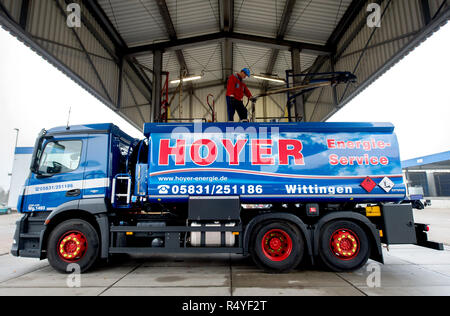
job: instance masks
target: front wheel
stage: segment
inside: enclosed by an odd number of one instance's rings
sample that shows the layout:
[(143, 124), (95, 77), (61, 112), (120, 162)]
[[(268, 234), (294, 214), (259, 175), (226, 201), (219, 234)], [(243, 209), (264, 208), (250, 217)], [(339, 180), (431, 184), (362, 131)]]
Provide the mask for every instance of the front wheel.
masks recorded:
[(286, 272), (295, 268), (299, 265), (303, 257), (304, 251), (304, 242), (303, 237), (299, 231), (294, 227), (282, 222), (272, 222), (262, 226), (256, 231), (254, 236), (252, 256), (256, 264), (260, 267), (269, 272)]
[(49, 237), (47, 246), (48, 258), (50, 265), (56, 270), (63, 273), (72, 273), (73, 264), (78, 264), (80, 272), (85, 272), (97, 261), (99, 253), (99, 238), (96, 230), (91, 224), (83, 220), (74, 219), (63, 222), (54, 228)]
[(360, 268), (367, 263), (370, 253), (370, 244), (366, 232), (358, 225), (350, 221), (341, 220), (326, 224), (321, 231), (320, 247), (319, 252), (321, 261), (329, 268), (333, 271), (338, 272), (352, 271)]

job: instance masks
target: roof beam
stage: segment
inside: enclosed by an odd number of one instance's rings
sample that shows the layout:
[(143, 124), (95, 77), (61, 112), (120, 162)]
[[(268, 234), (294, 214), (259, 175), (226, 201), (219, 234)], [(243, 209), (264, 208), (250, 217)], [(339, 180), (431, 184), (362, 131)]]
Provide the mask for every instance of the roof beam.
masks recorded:
[(428, 25), (431, 21), (431, 19), (432, 19), (430, 10), (429, 1), (427, 0), (420, 0), (420, 5), (422, 12), (423, 17), (424, 25)]
[[(175, 28), (173, 24), (167, 4), (165, 0), (155, 0), (159, 10), (160, 14), (163, 19), (166, 29), (167, 33), (169, 36), (171, 42), (177, 42), (178, 40)], [(182, 51), (180, 47), (180, 49), (176, 49), (176, 55), (181, 69), (186, 71), (188, 74), (188, 69), (186, 61)], [(154, 49), (154, 51), (159, 51), (164, 51), (164, 49)]]
[[(277, 39), (282, 40), (283, 40), (287, 30), (288, 25), (290, 21), (292, 15), (292, 11), (296, 3), (296, 0), (288, 0), (285, 5), (281, 20), (277, 34)], [(280, 50), (278, 49), (272, 49), (271, 57), (270, 58), (267, 66), (266, 73), (268, 74), (272, 74), (277, 60), (279, 55)], [(268, 82), (264, 82), (264, 87), (268, 87)]]
[(126, 53), (128, 55), (135, 55), (150, 52), (156, 50), (164, 50), (166, 51), (183, 49), (184, 48), (198, 46), (207, 44), (208, 42), (215, 43), (225, 39), (229, 39), (235, 43), (245, 43), (256, 46), (260, 46), (268, 48), (273, 48), (283, 50), (288, 50), (293, 48), (297, 48), (308, 53), (322, 55), (327, 55), (333, 52), (330, 46), (322, 45), (286, 40), (281, 40), (274, 38), (265, 37), (239, 33), (233, 32), (219, 32), (215, 33), (181, 39), (174, 41), (169, 41), (129, 48)]
[(125, 42), (114, 26), (109, 19), (104, 11), (98, 3), (97, 0), (82, 0), (83, 4), (100, 25), (103, 30), (107, 35), (113, 42), (116, 48), (118, 56), (120, 56), (122, 51), (128, 47)]
[(22, 3), (21, 7), (19, 23), (24, 30), (26, 30), (27, 26), (29, 9), (30, 9), (30, 0), (23, 0)]
[(234, 0), (218, 0), (219, 2), (219, 6), (221, 9), (221, 14), (220, 27), (221, 31), (228, 32), (233, 32), (234, 26)]
[[(219, 7), (221, 8), (220, 27), (221, 32), (229, 33), (233, 32), (234, 26), (234, 0), (219, 0)], [(226, 79), (233, 73), (233, 44), (229, 39), (225, 39), (222, 45), (222, 65), (223, 73), (222, 78), (225, 83)]]
[[(331, 35), (328, 40), (326, 46), (331, 48), (334, 52), (333, 60), (337, 60), (342, 52), (344, 50), (364, 26), (366, 22), (365, 16), (358, 24), (352, 36), (349, 36), (347, 42), (343, 44), (343, 47), (339, 53), (337, 51), (337, 45), (353, 23), (354, 23), (358, 15), (365, 6), (367, 1), (353, 0), (347, 9), (340, 21)], [(328, 59), (324, 56), (319, 56), (314, 63), (309, 72), (310, 73), (317, 73), (326, 61)], [(377, 0), (377, 3), (379, 4), (384, 0)]]
[[(115, 48), (117, 58), (121, 61), (124, 54), (127, 51), (128, 47), (126, 43), (114, 26), (111, 22), (107, 15), (99, 4), (97, 0), (82, 0), (83, 5), (87, 8), (89, 12), (99, 24), (108, 37), (113, 43)], [(144, 85), (147, 90), (151, 93), (151, 87), (150, 80), (145, 74), (141, 74), (136, 68), (134, 64), (132, 59), (125, 58), (132, 70), (138, 77)], [(92, 28), (91, 31), (94, 35), (100, 42), (100, 37)], [(87, 19), (83, 19), (83, 21), (87, 21)]]
[(444, 11), (442, 12), (426, 26), (422, 28), (414, 38), (402, 48), (383, 65), (368, 78), (363, 82), (359, 84), (355, 91), (348, 95), (339, 105), (339, 107), (334, 109), (321, 119), (321, 121), (326, 121), (349, 102), (357, 95), (371, 84), (378, 78), (391, 68), (402, 58), (408, 54), (414, 49), (420, 45), (424, 40), (428, 38), (438, 29), (450, 19), (450, 6)]
[(355, 20), (359, 14), (366, 4), (366, 1), (357, 0), (353, 0), (347, 9), (340, 21), (331, 35), (328, 40), (328, 45), (333, 46), (337, 45), (337, 44), (347, 31), (351, 25)]

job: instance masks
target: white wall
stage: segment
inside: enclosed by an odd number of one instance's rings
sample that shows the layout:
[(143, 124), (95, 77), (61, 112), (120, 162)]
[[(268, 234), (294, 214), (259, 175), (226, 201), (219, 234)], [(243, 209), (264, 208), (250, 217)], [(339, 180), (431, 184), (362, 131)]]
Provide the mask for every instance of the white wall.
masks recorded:
[(32, 153), (28, 153), (33, 149), (29, 148), (17, 148), (20, 149), (26, 149), (21, 151), (16, 149), (16, 153), (14, 158), (13, 169), (11, 179), (10, 190), (8, 202), (8, 207), (14, 209), (12, 210), (17, 210), (17, 203), (19, 195), (22, 193), (25, 182), (30, 172), (30, 168)]

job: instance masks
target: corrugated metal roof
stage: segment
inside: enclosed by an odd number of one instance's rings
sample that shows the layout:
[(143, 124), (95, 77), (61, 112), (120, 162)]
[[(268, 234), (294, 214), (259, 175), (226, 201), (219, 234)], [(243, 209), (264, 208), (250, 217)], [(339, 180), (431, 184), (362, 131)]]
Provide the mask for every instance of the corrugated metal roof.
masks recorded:
[[(90, 12), (81, 0), (73, 0), (82, 6), (83, 28), (72, 30), (66, 26), (64, 7), (68, 4), (66, 0), (46, 1), (31, 1), (26, 32), (17, 24), (22, 4), (22, 0), (0, 0), (8, 14), (0, 13), (0, 21), (40, 54), (79, 83), (103, 102), (139, 127), (145, 121), (149, 121), (151, 108), (149, 104), (151, 85), (144, 76), (125, 60), (124, 79), (120, 81), (120, 64), (116, 55), (122, 42), (118, 37), (122, 37), (128, 47), (169, 41), (168, 30), (155, 0), (99, 0), (91, 3), (100, 5), (107, 17), (98, 17), (99, 13)], [(374, 30), (366, 26), (366, 5), (374, 0), (366, 0), (358, 9), (357, 13), (343, 31), (337, 43), (335, 71), (355, 71), (359, 80), (358, 84), (337, 87), (337, 96), (340, 106), (344, 105), (445, 22), (449, 19), (450, 4), (437, 0), (428, 0), (431, 17), (437, 17), (429, 26), (425, 26), (421, 0), (382, 0), (382, 10), (389, 2), (390, 6), (382, 22), (382, 27)], [(322, 45), (327, 43), (351, 3), (357, 3), (350, 0), (297, 0), (284, 37), (288, 40)], [(177, 37), (181, 39), (220, 31), (221, 0), (165, 0)], [(274, 39), (280, 26), (283, 10), (288, 0), (234, 0), (234, 32), (266, 37)], [(223, 90), (223, 66), (226, 55), (223, 43), (219, 40), (214, 43), (209, 42), (183, 48), (184, 59), (191, 74), (204, 74), (203, 79), (194, 83), (195, 88), (211, 82), (219, 86), (199, 91), (202, 101), (208, 90), (218, 93)], [(271, 61), (272, 47), (261, 43), (254, 45), (245, 40), (233, 38), (233, 67), (235, 72), (247, 65), (254, 73), (265, 73)], [(315, 91), (307, 96), (305, 113), (308, 120), (325, 120), (336, 111), (332, 90), (328, 88)], [(282, 116), (285, 105), (285, 95), (265, 99), (265, 106), (258, 106), (257, 116)], [(163, 54), (163, 70), (170, 72), (172, 78), (179, 78), (180, 66), (175, 51), (168, 49)], [(286, 70), (292, 68), (291, 53), (286, 49), (281, 49), (274, 64), (273, 72), (284, 78)], [(301, 71), (308, 70), (318, 60), (316, 55), (304, 51), (300, 55)], [(139, 63), (150, 69), (153, 69), (153, 56), (148, 52), (135, 57)], [(324, 64), (317, 63), (318, 71), (331, 71), (330, 61), (325, 58)], [(205, 108), (197, 103), (191, 113), (200, 115)], [(225, 101), (222, 97), (218, 104), (222, 112), (221, 117), (225, 118)], [(249, 83), (258, 88), (261, 82), (250, 79)], [(118, 101), (121, 86), (122, 98)], [(151, 71), (144, 72), (151, 78)], [(11, 16), (15, 24), (7, 20)], [(109, 23), (116, 29), (111, 31)], [(120, 35), (109, 35), (116, 32)]]
[(1, 0), (2, 3), (8, 12), (16, 22), (19, 22), (20, 17), (20, 13), (22, 4), (22, 0)]
[(202, 79), (195, 82), (197, 83), (209, 81), (216, 81), (222, 79), (222, 44), (220, 43), (210, 45), (186, 49), (183, 51), (188, 68), (191, 75), (203, 75)]
[(200, 0), (166, 0), (167, 6), (170, 12), (171, 16), (178, 38), (184, 38), (218, 32), (220, 23), (219, 20), (220, 15), (218, 1)]
[[(380, 28), (374, 28), (364, 27), (352, 41), (336, 64), (336, 70), (354, 71), (358, 61), (359, 65), (355, 72), (359, 82), (363, 82), (369, 78), (375, 71), (381, 67), (397, 53), (414, 35), (422, 26), (422, 19), (418, 1), (399, 0), (390, 2), (390, 6), (387, 10)], [(344, 101), (351, 93), (357, 89), (357, 85), (341, 86), (337, 88), (339, 101)], [(362, 56), (362, 50), (365, 46), (368, 39), (374, 31), (374, 35), (370, 44), (374, 47), (367, 50)], [(387, 1), (382, 4), (382, 11), (386, 8)], [(403, 36), (410, 33), (410, 36)], [(398, 40), (391, 40), (398, 38)]]
[(302, 1), (298, 1), (294, 7), (291, 20), (288, 25), (287, 32), (285, 38), (289, 40), (301, 41), (318, 44), (325, 44), (341, 19), (351, 2), (351, 0), (306, 0)]
[[(163, 18), (161, 16), (155, 0), (137, 0), (133, 1), (113, 0), (99, 0), (99, 3), (116, 28), (130, 47), (157, 42), (169, 39)], [(206, 34), (219, 31), (219, 10), (217, 1), (193, 0), (167, 0), (166, 3), (178, 38), (183, 38)]]
[[(234, 44), (233, 56), (234, 64), (234, 71), (237, 72), (246, 67), (250, 69), (253, 74), (266, 73), (267, 65), (271, 56), (271, 49), (267, 48), (263, 48), (255, 46), (242, 44)], [(256, 79), (252, 77), (246, 80), (250, 82), (260, 82)]]
[(126, 42), (129, 47), (168, 40), (169, 38), (164, 25), (164, 22), (160, 14), (157, 6), (155, 0), (135, 0), (131, 1), (115, 0), (98, 0), (98, 2), (108, 16), (110, 20)]
[[(292, 69), (292, 59), (290, 51), (280, 51), (277, 60), (276, 65), (275, 63), (273, 74), (277, 74), (284, 79), (285, 76), (285, 71)], [(302, 71), (304, 71), (308, 69), (312, 66), (315, 61), (317, 57), (316, 55), (305, 54), (301, 53), (300, 56), (300, 63)]]
[(276, 37), (278, 29), (282, 16), (284, 7), (286, 3), (286, 0), (236, 0), (234, 5), (235, 25), (235, 31), (240, 33), (271, 37)]
[[(46, 1), (42, 3), (32, 0), (28, 26), (31, 34), (39, 44), (71, 69), (79, 76), (83, 78), (88, 84), (96, 89), (104, 98), (112, 101), (117, 99), (117, 90), (118, 70), (112, 58), (105, 49), (92, 35), (86, 27), (77, 28), (55, 27), (55, 25), (65, 25), (67, 17), (64, 11), (64, 6), (58, 6), (57, 2), (53, 1)], [(98, 76), (94, 71), (83, 49), (82, 45), (90, 54), (90, 58), (96, 69)]]

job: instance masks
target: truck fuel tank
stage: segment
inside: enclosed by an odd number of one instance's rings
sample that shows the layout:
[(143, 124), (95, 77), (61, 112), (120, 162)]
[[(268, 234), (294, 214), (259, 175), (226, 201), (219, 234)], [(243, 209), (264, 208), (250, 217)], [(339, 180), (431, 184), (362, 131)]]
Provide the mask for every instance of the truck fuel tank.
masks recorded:
[[(202, 241), (201, 232), (191, 232), (190, 235), (190, 243), (192, 247), (221, 247), (222, 243), (227, 247), (234, 247), (236, 239), (234, 234), (231, 232), (224, 232), (224, 240), (222, 240), (222, 232), (205, 232), (204, 245), (202, 245)], [(201, 223), (194, 222), (189, 226), (194, 227), (223, 227), (221, 226), (229, 227), (234, 227), (237, 225), (234, 223), (230, 223), (222, 224), (218, 222), (214, 223), (201, 224)]]
[(239, 197), (241, 203), (274, 203), (278, 202), (307, 203), (323, 202), (328, 203), (357, 202), (365, 203), (386, 202), (399, 202), (405, 198), (406, 190), (403, 180), (398, 144), (393, 125), (388, 123), (293, 123), (249, 124), (222, 123), (202, 124), (146, 124), (144, 128), (150, 144), (147, 190), (149, 200), (156, 202), (185, 202), (194, 197), (221, 197), (232, 196)]

